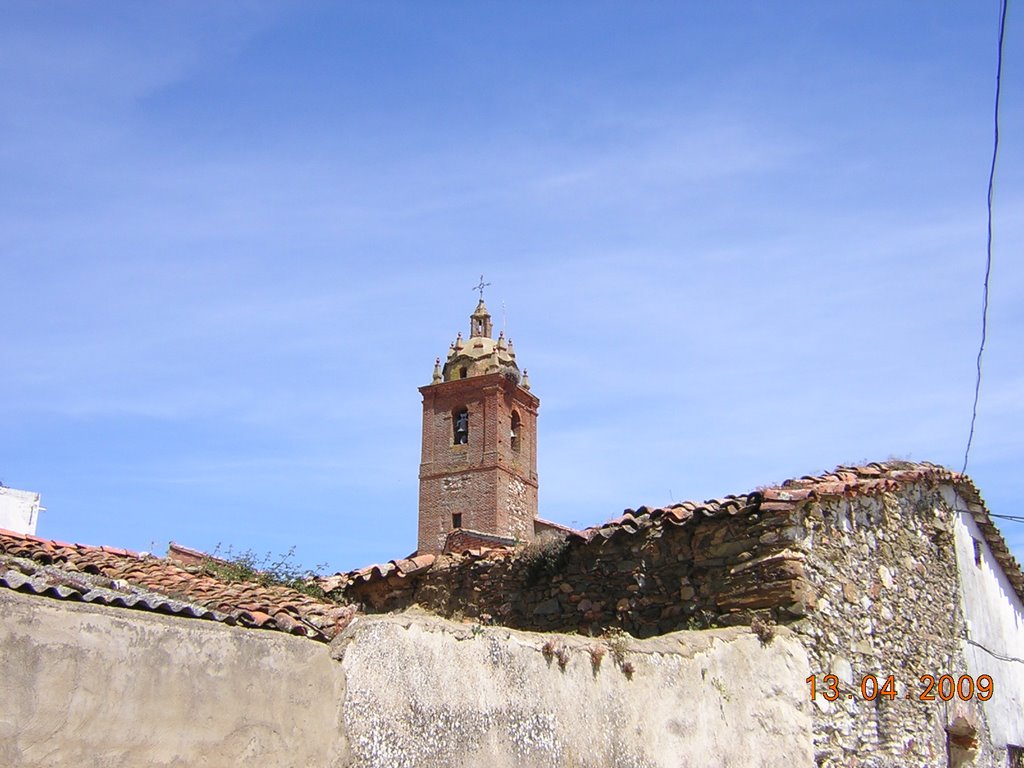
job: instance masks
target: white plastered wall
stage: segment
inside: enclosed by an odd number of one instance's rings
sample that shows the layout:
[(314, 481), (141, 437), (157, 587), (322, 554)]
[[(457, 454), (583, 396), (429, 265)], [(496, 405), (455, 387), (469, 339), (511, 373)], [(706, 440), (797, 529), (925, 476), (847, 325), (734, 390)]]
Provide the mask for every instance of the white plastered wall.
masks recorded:
[(11, 488), (0, 486), (0, 528), (11, 530), (26, 534), (35, 534), (38, 521), (38, 514), (40, 510), (40, 493), (18, 490)]
[[(991, 676), (994, 684), (992, 698), (983, 704), (994, 746), (1024, 745), (1024, 606), (989, 549), (983, 535), (968, 509), (967, 503), (950, 488), (944, 488), (944, 495), (958, 512), (955, 527), (955, 542), (964, 614), (967, 624), (967, 636), (964, 640), (964, 652), (969, 669), (965, 671), (976, 679), (983, 674)], [(979, 543), (980, 564), (976, 562), (975, 542)]]

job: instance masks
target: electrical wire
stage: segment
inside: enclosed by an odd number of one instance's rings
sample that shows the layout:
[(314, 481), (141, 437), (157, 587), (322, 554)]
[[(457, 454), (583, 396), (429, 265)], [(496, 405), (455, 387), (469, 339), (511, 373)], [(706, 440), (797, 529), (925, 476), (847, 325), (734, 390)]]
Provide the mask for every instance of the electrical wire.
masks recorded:
[(1008, 0), (1001, 0), (997, 50), (996, 79), (994, 106), (994, 138), (987, 193), (987, 238), (986, 263), (983, 287), (982, 325), (981, 338), (976, 363), (976, 380), (970, 427), (961, 474), (966, 474), (975, 429), (982, 374), (982, 360), (987, 334), (987, 318), (989, 295), (989, 285), (992, 261), (992, 233), (994, 185), (999, 143), (999, 120), (1001, 89), (1001, 78), (1005, 31)]
[(990, 518), (991, 517), (1009, 520), (1014, 522), (1024, 523), (1024, 516), (1006, 515), (999, 514), (989, 513)]
[(984, 645), (972, 639), (965, 634), (964, 638), (968, 644), (978, 647), (993, 657), (1001, 661), (1010, 662), (1014, 662), (1024, 664), (1024, 659), (999, 653), (988, 648)]

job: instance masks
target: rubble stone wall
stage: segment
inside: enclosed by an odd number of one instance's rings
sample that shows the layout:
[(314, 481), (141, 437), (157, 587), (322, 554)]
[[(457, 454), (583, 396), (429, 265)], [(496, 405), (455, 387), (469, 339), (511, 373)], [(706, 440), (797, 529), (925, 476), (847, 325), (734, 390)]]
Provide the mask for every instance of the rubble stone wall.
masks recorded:
[[(992, 752), (980, 706), (975, 699), (943, 701), (938, 688), (928, 691), (928, 676), (936, 681), (949, 674), (955, 682), (968, 671), (960, 642), (964, 634), (953, 532), (954, 513), (937, 488), (921, 484), (905, 486), (901, 492), (806, 503), (796, 523), (807, 532), (796, 544), (806, 555), (806, 571), (818, 597), (814, 612), (790, 627), (804, 638), (816, 684), (814, 733), (817, 764), (824, 767), (851, 765), (854, 758), (862, 768), (889, 766), (1004, 766), (1006, 753)], [(873, 695), (874, 685), (872, 675), (880, 688), (891, 678), (897, 696)], [(833, 695), (824, 676), (836, 675), (838, 698), (830, 703), (822, 693)], [(930, 693), (935, 700), (921, 700)]]
[(783, 623), (803, 614), (814, 599), (804, 572), (804, 554), (792, 546), (803, 530), (793, 525), (789, 514), (756, 512), (690, 521), (682, 525), (652, 522), (643, 514), (638, 515), (639, 530), (633, 533), (621, 528), (611, 537), (544, 539), (513, 551), (495, 552), (486, 557), (460, 556), (439, 558), (431, 569), (414, 577), (394, 577), (349, 587), (346, 597), (379, 612), (418, 604), (442, 615), (478, 618), (510, 627), (540, 631), (576, 631), (594, 635), (610, 629), (622, 629), (637, 637), (648, 637), (676, 630), (745, 624), (757, 613)]
[[(679, 526), (640, 515), (634, 530), (620, 529), (610, 536), (537, 543), (517, 551), (439, 559), (432, 569), (411, 577), (390, 577), (350, 588), (349, 597), (381, 611), (418, 603), (438, 613), (524, 629), (599, 634), (618, 627), (637, 637), (651, 637), (682, 629), (770, 622), (787, 625), (805, 643), (816, 690), (805, 680), (803, 694), (813, 706), (816, 763), (823, 768), (856, 765), (862, 768), (898, 766), (995, 768), (1006, 764), (1005, 744), (992, 745), (984, 709), (975, 696), (950, 695), (950, 681), (976, 687), (977, 664), (968, 665), (964, 652), (966, 629), (953, 533), (957, 516), (950, 487), (922, 479), (868, 493), (815, 496), (779, 489), (753, 512), (691, 520)], [(1003, 696), (1015, 694), (993, 667), (996, 688), (1004, 686)]]

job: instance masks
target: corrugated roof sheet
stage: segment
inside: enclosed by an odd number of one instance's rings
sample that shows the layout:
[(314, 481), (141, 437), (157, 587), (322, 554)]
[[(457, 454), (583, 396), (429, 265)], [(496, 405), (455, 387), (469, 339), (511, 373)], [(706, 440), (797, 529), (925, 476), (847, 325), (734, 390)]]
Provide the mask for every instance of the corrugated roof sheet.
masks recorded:
[(329, 640), (350, 622), (355, 612), (353, 607), (314, 597), (284, 586), (266, 586), (246, 581), (229, 582), (215, 577), (202, 568), (108, 546), (93, 546), (56, 541), (0, 529), (0, 587), (46, 596), (218, 621), (234, 625), (282, 631), (324, 641)]

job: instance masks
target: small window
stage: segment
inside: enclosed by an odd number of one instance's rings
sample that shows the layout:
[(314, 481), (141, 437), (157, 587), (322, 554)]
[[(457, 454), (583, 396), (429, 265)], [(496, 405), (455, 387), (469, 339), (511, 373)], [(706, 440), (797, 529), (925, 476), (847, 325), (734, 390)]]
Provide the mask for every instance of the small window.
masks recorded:
[(469, 426), (468, 421), (468, 410), (464, 407), (453, 412), (453, 445), (464, 445), (468, 443)]
[(973, 543), (974, 561), (976, 566), (980, 567), (982, 564), (983, 556), (981, 543), (974, 538)]
[(1024, 768), (1024, 747), (1012, 745), (1007, 745), (1007, 762), (1008, 768)]
[(462, 513), (452, 513), (452, 529), (462, 529)]
[(462, 379), (468, 378), (467, 377), (468, 372), (467, 367), (464, 366), (459, 369), (460, 376), (458, 376)]
[(512, 450), (517, 452), (520, 450), (521, 440), (521, 433), (522, 429), (521, 420), (518, 412), (513, 411), (511, 419), (510, 442)]

